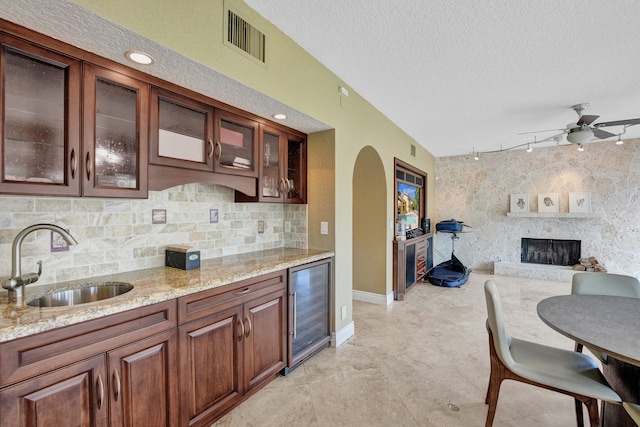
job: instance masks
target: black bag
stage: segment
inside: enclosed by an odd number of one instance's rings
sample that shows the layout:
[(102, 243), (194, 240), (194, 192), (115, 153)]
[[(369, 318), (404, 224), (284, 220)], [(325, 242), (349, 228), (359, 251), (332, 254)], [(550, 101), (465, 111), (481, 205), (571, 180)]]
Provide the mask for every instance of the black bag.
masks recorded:
[(434, 285), (445, 287), (459, 287), (465, 284), (469, 277), (471, 270), (464, 266), (460, 260), (452, 253), (450, 260), (442, 262), (431, 270), (427, 275), (427, 280)]

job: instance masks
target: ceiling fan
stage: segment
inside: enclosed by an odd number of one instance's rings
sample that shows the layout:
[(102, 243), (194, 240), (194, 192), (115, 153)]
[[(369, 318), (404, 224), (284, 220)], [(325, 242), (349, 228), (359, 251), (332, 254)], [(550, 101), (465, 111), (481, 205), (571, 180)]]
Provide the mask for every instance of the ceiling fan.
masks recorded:
[(588, 142), (594, 138), (605, 139), (619, 135), (620, 133), (615, 134), (602, 129), (603, 127), (622, 126), (626, 127), (640, 124), (640, 118), (620, 120), (591, 124), (601, 116), (595, 115), (583, 115), (583, 112), (589, 107), (589, 103), (582, 103), (572, 106), (573, 110), (578, 114), (579, 118), (575, 124), (568, 124), (563, 132), (566, 136), (568, 142), (576, 144), (583, 144)]
[[(625, 132), (627, 127), (640, 124), (640, 118), (611, 121), (591, 124), (601, 116), (597, 115), (583, 115), (583, 112), (589, 107), (589, 103), (580, 103), (572, 106), (572, 109), (578, 114), (579, 118), (577, 122), (568, 124), (564, 129), (559, 129), (563, 133), (543, 139), (543, 141), (554, 140), (559, 141), (562, 136), (566, 134), (566, 138), (568, 142), (579, 145), (584, 144), (595, 138), (601, 139), (605, 139), (621, 135)], [(623, 131), (615, 134), (602, 129), (602, 127), (624, 126)], [(528, 133), (538, 133), (536, 132), (525, 132)]]

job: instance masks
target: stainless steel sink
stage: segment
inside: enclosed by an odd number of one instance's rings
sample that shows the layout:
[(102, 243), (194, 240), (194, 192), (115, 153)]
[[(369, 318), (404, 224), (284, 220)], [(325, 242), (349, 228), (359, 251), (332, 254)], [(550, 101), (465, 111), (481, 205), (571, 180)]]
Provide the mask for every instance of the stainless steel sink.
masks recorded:
[(26, 305), (37, 307), (47, 307), (70, 306), (87, 303), (101, 301), (121, 295), (133, 289), (133, 285), (121, 282), (105, 282), (103, 283), (92, 283), (79, 288), (57, 291), (29, 301)]

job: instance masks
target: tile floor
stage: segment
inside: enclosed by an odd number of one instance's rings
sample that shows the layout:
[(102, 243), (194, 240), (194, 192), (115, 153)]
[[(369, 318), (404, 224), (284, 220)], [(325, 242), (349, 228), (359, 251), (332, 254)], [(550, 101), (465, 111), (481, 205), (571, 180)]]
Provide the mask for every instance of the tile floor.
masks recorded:
[[(338, 348), (327, 348), (303, 364), (286, 377), (279, 377), (211, 427), (278, 426), (327, 426), (436, 426), (449, 427), (484, 426), (487, 408), (484, 402), (489, 372), (488, 340), (485, 325), (486, 313), (483, 286), (486, 279), (494, 279), (500, 290), (506, 326), (513, 336), (569, 349), (573, 349), (573, 342), (549, 328), (537, 317), (536, 304), (545, 297), (570, 293), (570, 283), (524, 279), (473, 272), (468, 283), (458, 289), (449, 289), (421, 283), (415, 285), (403, 302), (395, 302), (387, 307), (354, 301), (355, 335)], [(573, 399), (563, 395), (508, 380), (502, 384), (494, 427), (575, 426)]]

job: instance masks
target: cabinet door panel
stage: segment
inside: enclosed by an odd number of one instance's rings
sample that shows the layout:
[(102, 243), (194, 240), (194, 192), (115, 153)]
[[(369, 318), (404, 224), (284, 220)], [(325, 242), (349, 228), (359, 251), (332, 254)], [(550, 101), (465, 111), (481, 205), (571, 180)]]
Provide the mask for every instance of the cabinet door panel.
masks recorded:
[(304, 138), (291, 135), (288, 135), (287, 140), (286, 161), (286, 196), (285, 198), (287, 203), (291, 203), (302, 204), (306, 203), (307, 183), (307, 144)]
[(252, 301), (246, 304), (244, 312), (245, 336), (245, 385), (247, 389), (251, 389), (278, 372), (285, 366), (286, 358), (286, 311), (285, 290)]
[(257, 156), (258, 150), (258, 123), (238, 115), (219, 110), (216, 110), (215, 117), (216, 138), (214, 156), (214, 171), (228, 174), (245, 176), (258, 177), (258, 172)]
[(2, 170), (0, 188), (3, 193), (27, 194), (80, 195), (80, 179), (77, 161), (80, 139), (80, 62), (16, 39), (0, 35), (1, 42), (0, 59), (2, 82), (0, 86), (4, 89), (0, 95), (4, 115), (1, 126), (2, 134)]
[(93, 196), (147, 198), (148, 128), (148, 101), (149, 89), (147, 84), (113, 71), (85, 64), (84, 83), (84, 153), (83, 194)]
[(241, 320), (242, 312), (241, 305), (184, 325), (179, 328), (180, 352), (180, 369), (182, 425), (188, 425), (202, 419), (211, 417), (235, 403), (242, 396), (242, 373), (239, 365), (242, 357), (242, 340), (244, 331)]
[(0, 407), (2, 415), (2, 425), (6, 427), (84, 427), (107, 426), (107, 382), (104, 376), (105, 368), (104, 357), (101, 355), (7, 388), (0, 392)]
[(178, 425), (177, 378), (177, 332), (174, 330), (131, 344), (108, 353), (110, 380), (110, 403), (111, 427), (137, 427), (169, 427)]
[(157, 88), (153, 88), (151, 98), (150, 125), (150, 163), (196, 170), (213, 171), (213, 120), (214, 111), (212, 107), (197, 101)]

